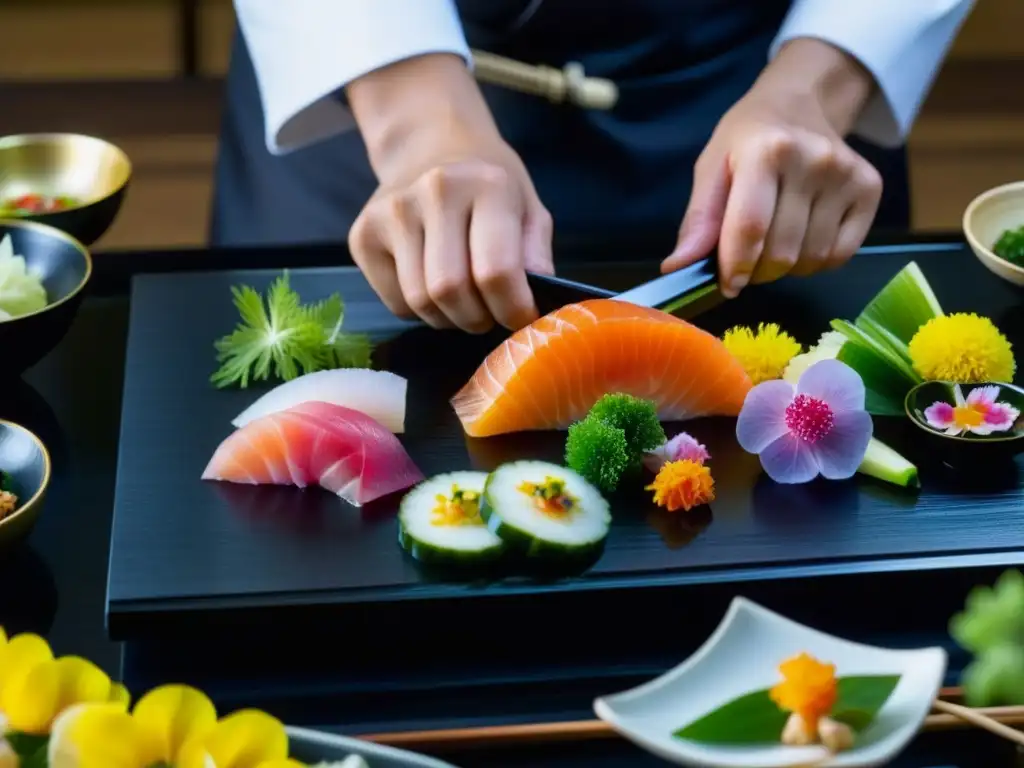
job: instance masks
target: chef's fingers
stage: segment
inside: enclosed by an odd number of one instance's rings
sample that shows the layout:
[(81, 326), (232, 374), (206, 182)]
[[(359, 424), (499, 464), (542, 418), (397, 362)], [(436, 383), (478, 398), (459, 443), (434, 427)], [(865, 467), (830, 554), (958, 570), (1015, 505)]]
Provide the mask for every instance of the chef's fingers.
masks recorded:
[(469, 239), (473, 279), (484, 301), (497, 322), (510, 329), (517, 329), (533, 321), (538, 314), (526, 276), (524, 260), (524, 224), (526, 219), (521, 190), (511, 183), (505, 171), (497, 168), (482, 182), (474, 202), (470, 220)]
[(758, 262), (764, 252), (766, 241), (775, 211), (779, 189), (778, 163), (770, 147), (754, 144), (733, 160), (731, 184), (719, 242), (719, 266), (722, 291), (726, 297), (735, 297), (751, 280)]
[(730, 181), (725, 157), (716, 151), (706, 149), (695, 163), (692, 189), (689, 203), (682, 221), (675, 250), (662, 262), (661, 271), (665, 273), (679, 269), (708, 256), (718, 243), (730, 189)]
[(846, 263), (861, 247), (872, 225), (880, 203), (883, 182), (880, 173), (871, 165), (865, 161), (857, 168), (857, 193), (854, 203), (846, 213), (842, 221), (829, 257), (827, 268), (836, 268)]
[(523, 257), (525, 269), (540, 274), (555, 275), (555, 270), (552, 246), (553, 230), (553, 218), (533, 192), (532, 198), (527, 204), (525, 217), (522, 230), (523, 246)]
[(413, 313), (429, 325), (437, 329), (453, 327), (451, 321), (434, 303), (427, 289), (425, 276), (423, 255), (424, 235), (421, 209), (412, 189), (383, 198), (376, 208), (377, 235), (391, 254), (403, 300)]
[(471, 333), (483, 333), (493, 327), (494, 321), (474, 282), (470, 261), (469, 234), (470, 210), (479, 185), (477, 169), (464, 167), (445, 170), (445, 176), (430, 176), (425, 178), (422, 192), (418, 197), (424, 230), (423, 252), (425, 288), (432, 305), (440, 309), (453, 325)]
[(398, 317), (411, 318), (416, 316), (404, 299), (399, 281), (392, 249), (382, 238), (385, 228), (375, 205), (371, 202), (359, 215), (350, 229), (348, 237), (348, 245), (353, 260), (386, 307)]

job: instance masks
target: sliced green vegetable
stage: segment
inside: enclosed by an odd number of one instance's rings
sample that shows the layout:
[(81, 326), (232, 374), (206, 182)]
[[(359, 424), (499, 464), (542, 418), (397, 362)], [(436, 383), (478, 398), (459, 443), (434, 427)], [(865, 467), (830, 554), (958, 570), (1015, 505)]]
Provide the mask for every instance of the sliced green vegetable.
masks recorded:
[(869, 319), (886, 330), (905, 344), (909, 344), (917, 330), (929, 320), (941, 315), (943, 311), (930, 285), (916, 262), (911, 262), (892, 278), (868, 304), (857, 318), (857, 325), (863, 319)]
[[(778, 744), (789, 715), (771, 700), (769, 688), (742, 695), (674, 732), (676, 738), (707, 744), (731, 745)], [(830, 717), (849, 726), (856, 731), (861, 730), (869, 724), (891, 695), (900, 680), (898, 675), (881, 676), (858, 676), (842, 677), (837, 680), (838, 696)]]
[(861, 330), (874, 341), (895, 354), (913, 371), (913, 364), (908, 345), (903, 342), (896, 336), (873, 320), (867, 317), (859, 317), (854, 325)]
[[(398, 516), (400, 545), (415, 559), (428, 564), (458, 566), (476, 565), (491, 562), (502, 556), (505, 542), (486, 527), (478, 511), (487, 477), (485, 472), (459, 471), (434, 476), (424, 481), (407, 493), (401, 502)], [(442, 514), (438, 511), (445, 499), (456, 505), (450, 514)]]
[(871, 438), (863, 461), (858, 472), (898, 486), (908, 488), (920, 488), (920, 484), (917, 467), (892, 448), (876, 438)]
[[(481, 515), (488, 527), (512, 548), (529, 558), (557, 561), (588, 559), (600, 553), (610, 528), (611, 516), (609, 504), (595, 487), (571, 469), (541, 461), (519, 461), (503, 465), (489, 475), (485, 485)], [(558, 510), (553, 513), (544, 511), (538, 497), (550, 499)]]
[(841, 333), (857, 345), (871, 350), (905, 378), (910, 386), (921, 383), (922, 379), (914, 370), (910, 364), (902, 359), (898, 354), (890, 349), (887, 344), (881, 343), (859, 327), (844, 320), (837, 319), (831, 322), (832, 328)]

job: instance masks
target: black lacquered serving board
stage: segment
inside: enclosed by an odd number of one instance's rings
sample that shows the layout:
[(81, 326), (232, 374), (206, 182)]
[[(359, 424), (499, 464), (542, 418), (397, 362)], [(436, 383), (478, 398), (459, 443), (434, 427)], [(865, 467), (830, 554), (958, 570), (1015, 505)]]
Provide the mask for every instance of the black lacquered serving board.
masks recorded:
[[(981, 481), (930, 465), (927, 453), (900, 421), (876, 419), (877, 433), (920, 464), (925, 488), (917, 495), (867, 479), (789, 487), (775, 485), (761, 475), (757, 458), (743, 453), (734, 442), (732, 419), (706, 419), (685, 427), (709, 446), (719, 491), (710, 513), (693, 514), (665, 540), (644, 493), (615, 498), (615, 522), (603, 558), (584, 575), (547, 583), (521, 578), (470, 584), (439, 581), (423, 572), (397, 548), (394, 497), (356, 511), (320, 489), (257, 488), (199, 481), (213, 449), (231, 432), (231, 420), (264, 390), (217, 391), (207, 381), (215, 366), (212, 341), (236, 323), (229, 286), (244, 282), (262, 290), (277, 273), (263, 271), (140, 276), (133, 283), (108, 599), (109, 624), (115, 636), (133, 637), (153, 632), (250, 620), (269, 625), (301, 618), (317, 624), (345, 604), (350, 617), (361, 607), (401, 601), (407, 622), (420, 622), (425, 605), (469, 601), (459, 612), (503, 597), (529, 611), (549, 597), (553, 606), (582, 605), (580, 591), (691, 586), (798, 577), (842, 576), (1018, 562), (1024, 547), (1022, 469)], [(426, 475), (462, 468), (488, 469), (513, 457), (560, 459), (565, 435), (546, 432), (475, 441), (465, 438), (447, 401), (501, 338), (435, 332), (392, 318), (354, 269), (293, 271), (291, 284), (309, 301), (339, 290), (346, 302), (346, 328), (367, 331), (379, 339), (378, 364), (409, 378), (407, 433), (401, 440)], [(833, 317), (854, 317), (868, 298), (913, 257), (919, 261), (946, 310), (983, 310), (1024, 350), (1024, 305), (1020, 291), (989, 274), (964, 248), (875, 249), (838, 272), (756, 288), (698, 320), (716, 334), (735, 323), (778, 322), (805, 343), (813, 343)], [(606, 265), (565, 270), (565, 276), (620, 290), (656, 275), (656, 264)]]

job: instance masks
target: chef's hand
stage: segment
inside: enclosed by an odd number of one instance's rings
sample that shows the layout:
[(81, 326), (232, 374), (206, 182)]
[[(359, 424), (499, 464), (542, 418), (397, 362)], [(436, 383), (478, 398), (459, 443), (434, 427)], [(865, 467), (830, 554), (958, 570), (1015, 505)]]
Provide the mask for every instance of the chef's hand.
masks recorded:
[(806, 275), (845, 264), (861, 246), (876, 214), (883, 184), (879, 172), (845, 143), (844, 139), (874, 88), (870, 75), (845, 54), (817, 40), (799, 39), (788, 44), (768, 66), (748, 93), (724, 115), (695, 165), (693, 189), (675, 251), (662, 263), (663, 272), (673, 271), (709, 255), (718, 244), (721, 290), (732, 298), (749, 283), (768, 283), (789, 274)]
[(461, 59), (447, 55), (427, 55), (395, 64), (357, 80), (346, 91), (380, 185), (350, 229), (349, 244), (353, 258), (384, 303), (398, 316), (418, 317), (435, 328), (458, 327), (470, 332), (486, 332), (497, 322), (515, 330), (538, 317), (525, 270), (552, 273), (551, 236), (552, 222), (517, 154), (502, 139), (477, 86)]

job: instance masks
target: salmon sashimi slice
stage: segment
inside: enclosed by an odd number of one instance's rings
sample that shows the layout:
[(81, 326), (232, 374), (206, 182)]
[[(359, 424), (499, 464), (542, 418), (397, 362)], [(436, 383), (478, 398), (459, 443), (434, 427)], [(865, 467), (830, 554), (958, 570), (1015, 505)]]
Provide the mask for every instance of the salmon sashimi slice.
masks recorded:
[(743, 368), (717, 337), (683, 320), (660, 311), (610, 299), (597, 299), (564, 306), (517, 331), (487, 357), (469, 381), (450, 401), (468, 436), (480, 437), (531, 430), (563, 429), (585, 416), (599, 398), (608, 393), (625, 393), (655, 402), (661, 420), (676, 421), (711, 415), (737, 416), (752, 383)]
[(319, 485), (358, 507), (390, 493), (408, 488), (422, 481), (424, 477), (395, 435), (376, 420), (359, 411), (327, 402), (307, 402), (253, 420), (230, 435), (218, 447), (202, 475), (203, 479), (256, 485), (267, 484), (305, 486)]

